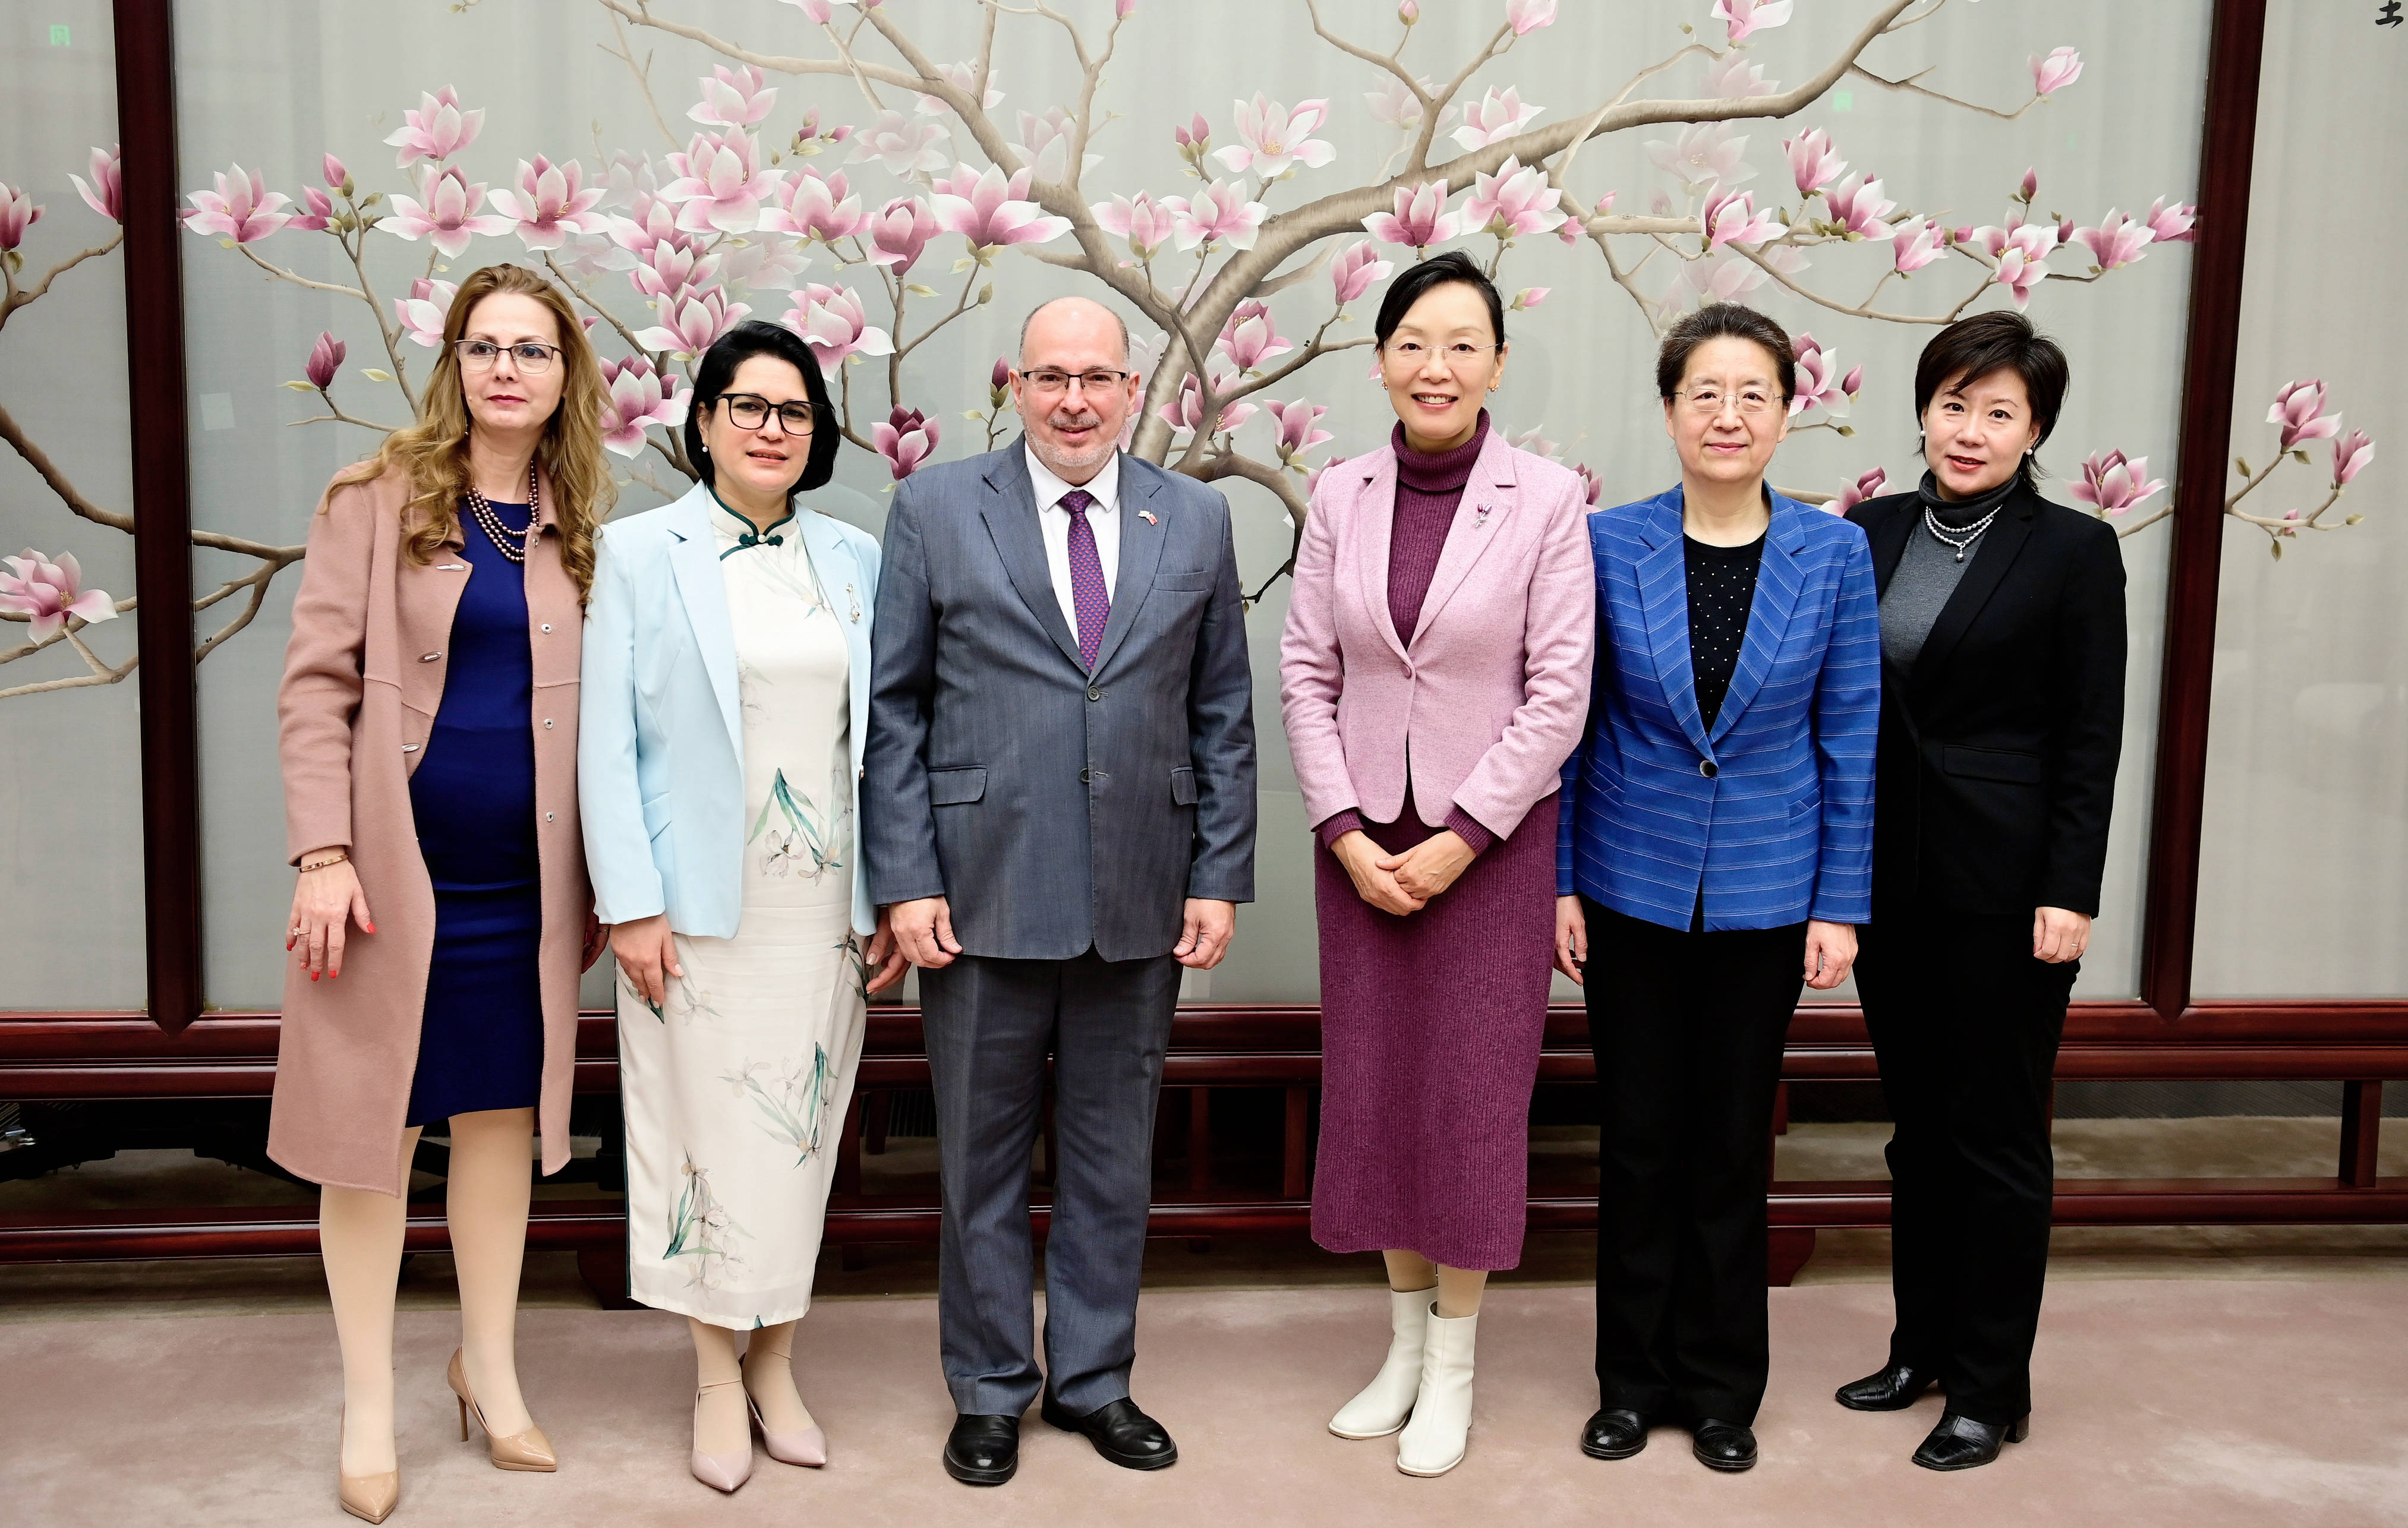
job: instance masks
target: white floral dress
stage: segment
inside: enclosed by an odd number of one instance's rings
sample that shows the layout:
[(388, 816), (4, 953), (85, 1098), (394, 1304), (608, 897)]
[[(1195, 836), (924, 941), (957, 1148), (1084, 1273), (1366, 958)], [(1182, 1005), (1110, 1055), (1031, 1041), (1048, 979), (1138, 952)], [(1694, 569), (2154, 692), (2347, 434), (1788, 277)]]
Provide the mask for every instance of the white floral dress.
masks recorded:
[(619, 988), (622, 1088), (626, 1124), (631, 1295), (645, 1304), (733, 1329), (779, 1324), (807, 1312), (840, 1132), (866, 1033), (863, 947), (849, 926), (857, 858), (849, 764), (849, 657), (843, 624), (824, 597), (793, 520), (756, 536), (750, 524), (717, 505), (711, 513), (738, 659), (746, 807), (741, 919), (734, 938), (676, 935), (682, 978), (670, 978), (657, 1011), (623, 977)]

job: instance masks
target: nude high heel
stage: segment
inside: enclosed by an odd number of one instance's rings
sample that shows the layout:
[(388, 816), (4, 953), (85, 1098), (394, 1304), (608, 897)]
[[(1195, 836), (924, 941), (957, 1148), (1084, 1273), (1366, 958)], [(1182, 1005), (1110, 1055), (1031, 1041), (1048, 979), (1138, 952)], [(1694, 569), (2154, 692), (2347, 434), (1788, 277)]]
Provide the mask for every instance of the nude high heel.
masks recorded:
[[(746, 1399), (752, 1424), (760, 1433), (766, 1449), (773, 1459), (791, 1464), (808, 1467), (823, 1467), (827, 1462), (826, 1441), (824, 1430), (815, 1424), (791, 1432), (771, 1432), (767, 1426), (757, 1403), (751, 1394), (748, 1382)], [(739, 1375), (744, 1371), (739, 1360)]]
[(373, 1524), (383, 1522), (395, 1507), (398, 1496), (398, 1469), (376, 1474), (356, 1476), (342, 1474), (338, 1464), (338, 1499), (343, 1511)]
[[(742, 1453), (708, 1454), (696, 1445), (691, 1449), (690, 1468), (695, 1479), (724, 1493), (733, 1493), (748, 1481), (752, 1466), (749, 1430)], [(705, 1393), (710, 1390), (742, 1384), (740, 1379), (698, 1386), (695, 1395), (695, 1426), (698, 1436), (700, 1409)]]
[(532, 1422), (524, 1431), (509, 1435), (497, 1435), (491, 1430), (468, 1388), (465, 1374), (462, 1349), (455, 1349), (447, 1368), (446, 1378), (459, 1404), (462, 1442), (468, 1439), (468, 1420), (472, 1413), (488, 1438), (489, 1458), (496, 1468), (525, 1472), (554, 1472), (557, 1468), (556, 1456), (544, 1432)]

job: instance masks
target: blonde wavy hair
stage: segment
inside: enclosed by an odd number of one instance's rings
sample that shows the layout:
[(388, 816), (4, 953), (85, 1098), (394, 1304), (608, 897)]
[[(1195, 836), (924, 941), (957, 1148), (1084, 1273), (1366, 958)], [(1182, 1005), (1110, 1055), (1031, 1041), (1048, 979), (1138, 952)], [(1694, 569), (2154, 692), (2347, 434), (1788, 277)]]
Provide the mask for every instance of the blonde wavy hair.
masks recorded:
[(405, 554), (416, 564), (428, 564), (459, 531), (457, 506), (469, 485), (469, 435), (472, 421), (466, 407), (456, 346), (480, 301), (496, 293), (522, 293), (544, 305), (553, 314), (566, 382), (560, 405), (547, 424), (537, 452), (550, 484), (563, 563), (578, 586), (581, 602), (591, 594), (595, 528), (615, 500), (616, 490), (604, 455), (602, 423), (608, 394), (596, 357), (572, 307), (557, 289), (532, 271), (508, 264), (480, 268), (462, 282), (448, 309), (442, 348), (423, 393), (416, 423), (388, 435), (377, 453), (337, 476), (335, 487), (368, 482), (396, 469), (407, 475), (412, 493), (402, 512)]

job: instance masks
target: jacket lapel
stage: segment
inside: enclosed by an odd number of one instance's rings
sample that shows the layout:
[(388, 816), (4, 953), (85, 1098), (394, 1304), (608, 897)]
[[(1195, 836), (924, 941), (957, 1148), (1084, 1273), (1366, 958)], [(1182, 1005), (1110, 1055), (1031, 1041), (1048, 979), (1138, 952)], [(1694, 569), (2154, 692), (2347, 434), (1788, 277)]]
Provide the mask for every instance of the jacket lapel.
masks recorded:
[(1685, 735), (1701, 755), (1711, 756), (1711, 748), (1697, 705), (1690, 643), (1683, 540), (1683, 494), (1677, 488), (1649, 503), (1641, 539), (1649, 550), (1638, 560), (1636, 567), (1649, 648), (1665, 698)]
[(712, 498), (708, 487), (697, 486), (666, 510), (665, 527), (675, 539), (668, 557), (689, 625), (706, 667), (736, 756), (741, 760), (742, 747), (736, 656), (731, 619), (709, 520)]
[(2040, 501), (2028, 489), (2012, 498), (1977, 546), (1971, 563), (1939, 613), (1911, 671), (1910, 690), (1916, 694), (1928, 686), (2002, 581), (2031, 535)]
[(1158, 509), (1151, 521), (1138, 512), (1154, 507), (1161, 484), (1150, 464), (1124, 455), (1119, 464), (1119, 493), (1115, 512), (1119, 521), (1117, 568), (1106, 627), (1100, 637), (1094, 672), (1101, 674), (1125, 637), (1153, 586), (1168, 537), (1167, 517)]
[(1798, 560), (1806, 543), (1802, 517), (1807, 511), (1792, 501), (1774, 493), (1759, 563), (1747, 629), (1728, 689), (1717, 715), (1712, 736), (1715, 741), (1727, 735), (1763, 684), (1787, 632), (1803, 578)]
[(1016, 443), (994, 453), (983, 478), (989, 492), (980, 509), (1010, 580), (1032, 614), (1059, 650), (1084, 673), (1085, 667), (1075, 638), (1062, 614), (1048, 565), (1032, 482), (1023, 454), (1025, 447)]
[(1407, 658), (1406, 644), (1394, 626), (1389, 599), (1389, 565), (1393, 541), (1394, 501), (1398, 469), (1392, 447), (1382, 447), (1364, 459), (1362, 484), (1356, 508), (1359, 524), (1359, 578), (1375, 627), (1401, 662)]
[(849, 742), (853, 764), (858, 769), (866, 739), (866, 719), (870, 662), (869, 627), (865, 577), (858, 559), (833, 519), (807, 507), (799, 509), (796, 521), (821, 591), (846, 636), (850, 664), (849, 685), (852, 724)]
[(1920, 501), (1912, 493), (1889, 503), (1867, 529), (1870, 552), (1873, 563), (1878, 595), (1885, 593), (1903, 553), (1909, 536), (1920, 521)]
[(1434, 620), (1487, 548), (1503, 534), (1499, 524), (1516, 504), (1514, 450), (1493, 427), (1488, 434), (1460, 499), (1418, 616), (1412, 640), (1430, 628)]

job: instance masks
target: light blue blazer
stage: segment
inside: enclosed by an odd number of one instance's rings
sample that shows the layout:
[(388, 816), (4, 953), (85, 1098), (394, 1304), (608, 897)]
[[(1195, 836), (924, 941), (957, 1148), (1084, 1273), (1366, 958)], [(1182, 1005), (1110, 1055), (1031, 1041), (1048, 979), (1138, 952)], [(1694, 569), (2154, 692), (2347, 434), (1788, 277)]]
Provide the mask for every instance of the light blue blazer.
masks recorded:
[[(580, 811), (597, 917), (607, 924), (624, 923), (666, 911), (674, 932), (727, 938), (738, 932), (745, 811), (737, 654), (710, 516), (713, 495), (700, 484), (673, 504), (607, 524), (598, 535), (595, 582), (583, 638), (579, 759)], [(823, 513), (800, 507), (790, 526), (801, 536), (819, 582), (846, 633), (850, 661), (850, 752), (854, 775), (853, 929), (867, 937), (875, 925), (859, 855), (859, 782), (867, 726), (871, 625), (882, 556), (874, 537)]]

